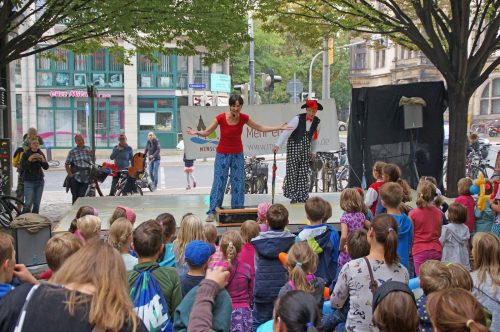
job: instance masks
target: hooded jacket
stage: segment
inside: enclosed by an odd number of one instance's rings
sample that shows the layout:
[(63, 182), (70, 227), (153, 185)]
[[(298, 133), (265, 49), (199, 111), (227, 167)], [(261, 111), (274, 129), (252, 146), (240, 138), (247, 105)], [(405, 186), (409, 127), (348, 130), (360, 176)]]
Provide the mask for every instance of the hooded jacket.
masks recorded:
[(411, 251), (413, 239), (413, 225), (409, 217), (403, 212), (400, 216), (392, 214), (390, 214), (398, 223), (398, 241), (397, 252), (400, 258), (400, 262), (409, 270), (409, 256)]
[(443, 226), (441, 232), (440, 241), (443, 247), (442, 256), (442, 261), (446, 262), (450, 262), (459, 263), (468, 269), (470, 269), (469, 257), (468, 248), (467, 250), (470, 233), (468, 227), (464, 224), (457, 224), (452, 223)]
[(263, 303), (272, 303), (277, 297), (281, 288), (287, 281), (287, 272), (281, 263), (278, 258), (279, 253), (288, 251), (295, 241), (295, 235), (287, 231), (276, 231), (272, 230), (262, 233), (251, 241), (255, 249), (255, 259), (256, 263), (255, 267), (256, 271), (254, 289), (254, 302)]

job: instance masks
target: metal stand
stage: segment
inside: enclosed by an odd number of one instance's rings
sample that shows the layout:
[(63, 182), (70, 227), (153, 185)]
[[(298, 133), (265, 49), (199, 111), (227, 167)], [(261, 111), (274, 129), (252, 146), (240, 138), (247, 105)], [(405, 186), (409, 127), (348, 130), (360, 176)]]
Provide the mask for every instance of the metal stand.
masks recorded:
[(411, 164), (410, 166), (411, 176), (414, 180), (414, 183), (412, 180), (412, 184), (416, 187), (418, 185), (419, 179), (420, 178), (416, 164), (416, 155), (414, 137), (414, 130), (416, 129), (409, 129), (410, 133), (410, 160)]

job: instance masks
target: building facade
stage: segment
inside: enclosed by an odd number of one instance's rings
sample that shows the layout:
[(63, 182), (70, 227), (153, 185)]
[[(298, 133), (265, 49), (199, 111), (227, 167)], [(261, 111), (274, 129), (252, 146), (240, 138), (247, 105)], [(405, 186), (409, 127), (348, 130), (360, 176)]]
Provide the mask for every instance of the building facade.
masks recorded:
[(156, 54), (156, 59), (152, 60), (141, 54), (134, 55), (126, 65), (119, 54), (113, 54), (109, 49), (103, 49), (92, 54), (77, 54), (65, 49), (57, 48), (49, 51), (45, 54), (39, 54), (21, 59), (11, 65), (12, 89), (11, 100), (15, 101), (12, 111), (13, 145), (18, 146), (29, 127), (36, 127), (46, 146), (56, 149), (67, 149), (74, 146), (73, 138), (75, 134), (81, 134), (88, 138), (91, 133), (91, 119), (92, 104), (87, 92), (87, 85), (92, 84), (98, 90), (94, 103), (96, 149), (110, 149), (117, 144), (117, 138), (122, 132), (127, 135), (129, 144), (134, 148), (144, 148), (148, 132), (154, 132), (159, 140), (162, 148), (175, 148), (180, 138), (181, 128), (179, 108), (183, 105), (227, 105), (230, 89), (229, 61), (205, 67), (202, 55), (188, 56)]
[[(350, 45), (351, 68), (350, 73), (351, 85), (355, 88), (429, 81), (440, 81), (444, 78), (422, 52), (409, 49), (393, 43), (385, 38), (376, 37), (371, 40), (357, 39), (352, 41)], [(469, 116), (472, 122), (481, 122), (500, 121), (500, 68), (491, 74), (487, 80), (478, 88), (470, 100), (469, 109)], [(492, 62), (498, 55), (490, 57)]]

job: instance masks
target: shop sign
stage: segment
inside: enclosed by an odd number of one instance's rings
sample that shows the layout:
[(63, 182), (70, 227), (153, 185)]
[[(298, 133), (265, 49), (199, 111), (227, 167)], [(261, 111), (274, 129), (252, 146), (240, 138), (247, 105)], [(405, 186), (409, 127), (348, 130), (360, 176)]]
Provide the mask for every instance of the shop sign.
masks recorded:
[[(72, 98), (70, 97), (77, 98), (85, 98), (89, 97), (87, 91), (83, 90), (72, 90), (68, 91), (62, 90), (53, 90), (49, 92), (49, 96), (51, 97), (66, 98)], [(100, 94), (98, 93), (96, 97), (99, 98), (111, 98), (111, 94)]]

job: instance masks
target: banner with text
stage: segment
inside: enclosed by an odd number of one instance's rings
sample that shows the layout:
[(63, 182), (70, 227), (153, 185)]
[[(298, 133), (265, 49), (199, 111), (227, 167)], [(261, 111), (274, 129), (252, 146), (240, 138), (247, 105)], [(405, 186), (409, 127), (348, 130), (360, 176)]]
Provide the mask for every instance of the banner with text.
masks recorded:
[[(187, 127), (192, 127), (198, 130), (204, 130), (209, 126), (218, 114), (228, 111), (228, 107), (185, 106), (181, 106), (180, 111), (185, 153), (188, 158), (197, 159), (215, 156), (217, 146), (219, 141), (220, 133), (219, 127), (208, 137), (201, 137), (187, 135)], [(254, 121), (262, 125), (275, 126), (288, 122), (296, 115), (305, 112), (301, 107), (302, 103), (296, 104), (272, 104), (243, 106), (242, 112), (249, 115)], [(324, 106), (324, 111), (318, 111), (317, 115), (321, 120), (318, 142), (318, 151), (339, 150), (338, 125), (336, 107), (334, 99), (317, 101)], [(245, 125), (243, 129), (242, 138), (244, 149), (244, 154), (248, 156), (272, 154), (272, 149), (282, 131), (276, 131), (265, 133), (257, 131)], [(280, 150), (281, 154), (287, 151), (285, 145)]]

